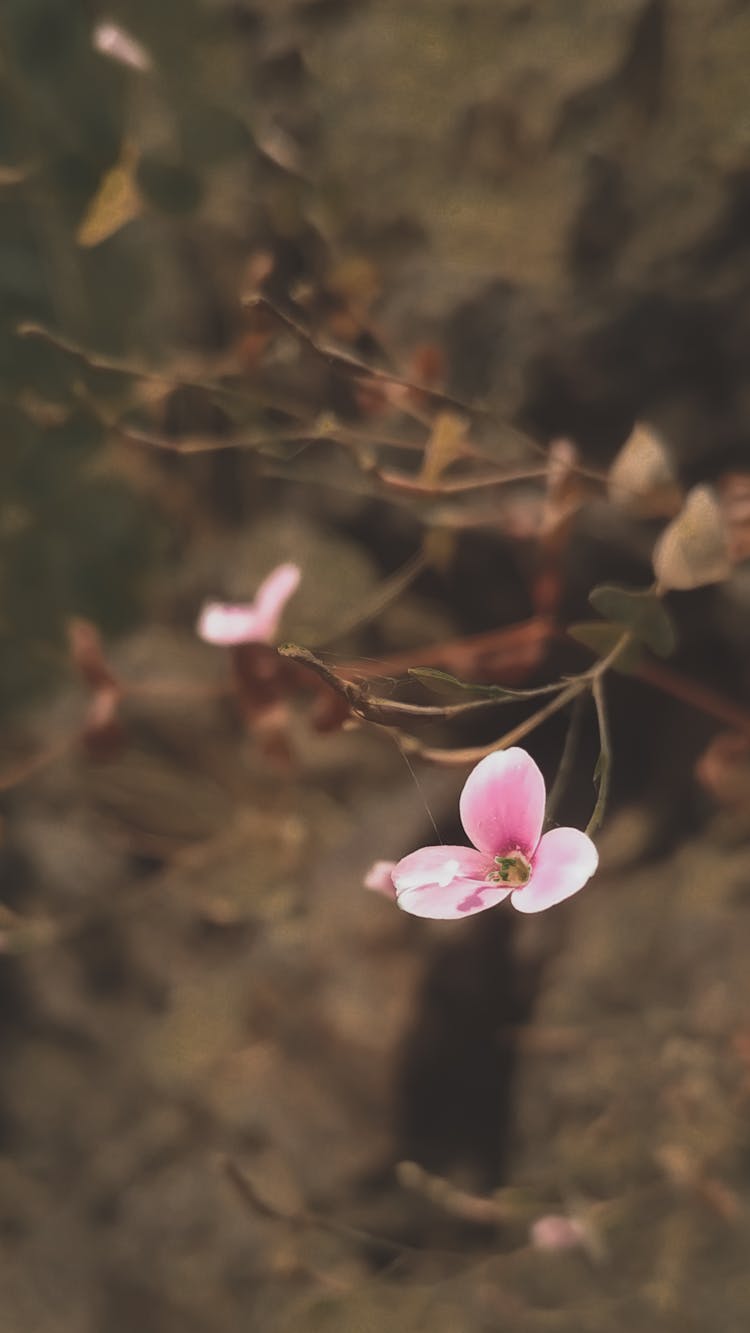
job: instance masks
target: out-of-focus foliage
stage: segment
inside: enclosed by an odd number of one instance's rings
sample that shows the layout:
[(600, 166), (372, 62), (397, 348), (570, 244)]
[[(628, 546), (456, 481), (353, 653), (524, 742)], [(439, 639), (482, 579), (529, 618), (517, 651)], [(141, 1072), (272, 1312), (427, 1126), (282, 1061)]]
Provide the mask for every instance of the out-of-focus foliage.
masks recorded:
[[(29, 689), (53, 676), (59, 659), (63, 618), (74, 613), (89, 616), (107, 630), (123, 629), (143, 607), (144, 578), (157, 553), (167, 555), (163, 524), (151, 507), (106, 465), (106, 423), (128, 404), (134, 379), (93, 371), (79, 360), (18, 329), (31, 322), (99, 353), (121, 353), (153, 367), (176, 350), (211, 338), (215, 271), (201, 290), (200, 251), (211, 237), (218, 257), (222, 250), (216, 227), (238, 226), (250, 173), (247, 87), (230, 15), (192, 0), (112, 7), (111, 14), (130, 25), (153, 56), (154, 70), (146, 75), (93, 49), (91, 7), (80, 0), (8, 0), (0, 16), (2, 79), (0, 87), (0, 363), (3, 367), (0, 476), (0, 686), (5, 700), (16, 702)], [(132, 169), (130, 205), (110, 230), (91, 211), (123, 159)], [(245, 184), (221, 209), (222, 224), (210, 217), (217, 197), (235, 178)], [(225, 321), (225, 305), (219, 297), (217, 319)]]

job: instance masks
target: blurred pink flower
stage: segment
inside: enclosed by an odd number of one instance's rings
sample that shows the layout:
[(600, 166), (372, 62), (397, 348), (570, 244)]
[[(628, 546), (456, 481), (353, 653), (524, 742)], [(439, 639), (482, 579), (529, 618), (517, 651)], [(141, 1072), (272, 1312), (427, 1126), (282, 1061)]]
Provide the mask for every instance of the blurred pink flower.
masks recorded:
[(493, 752), (479, 762), (467, 779), (459, 801), (462, 825), (474, 846), (436, 846), (419, 849), (402, 859), (392, 872), (398, 906), (414, 915), (431, 918), (456, 919), (484, 911), (511, 895), (512, 906), (523, 913), (538, 913), (579, 891), (598, 867), (598, 854), (592, 841), (584, 832), (571, 828), (554, 828), (541, 837), (546, 797), (544, 778), (535, 762), (523, 749), (515, 748)]
[(564, 1215), (549, 1214), (539, 1218), (531, 1225), (529, 1234), (532, 1246), (537, 1249), (551, 1251), (562, 1251), (582, 1245), (586, 1239), (585, 1229), (579, 1221)]
[(152, 66), (151, 56), (144, 46), (125, 29), (113, 22), (105, 19), (97, 23), (93, 29), (91, 38), (94, 49), (116, 61), (142, 72), (150, 70)]
[(365, 876), (363, 883), (365, 888), (382, 894), (392, 899), (396, 898), (396, 892), (392, 877), (392, 873), (396, 865), (394, 861), (379, 860), (374, 862)]
[(208, 603), (202, 608), (197, 625), (197, 634), (207, 642), (218, 645), (231, 646), (246, 643), (272, 643), (277, 635), (281, 616), (287, 602), (297, 589), (301, 576), (300, 568), (294, 563), (284, 563), (273, 569), (258, 588), (254, 601), (242, 604)]

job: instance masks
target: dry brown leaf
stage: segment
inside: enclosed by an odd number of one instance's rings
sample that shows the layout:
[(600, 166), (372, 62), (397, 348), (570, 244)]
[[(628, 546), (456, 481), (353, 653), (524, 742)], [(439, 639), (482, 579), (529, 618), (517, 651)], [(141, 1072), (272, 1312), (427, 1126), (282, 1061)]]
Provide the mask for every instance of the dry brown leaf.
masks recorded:
[(686, 590), (724, 580), (731, 571), (725, 523), (721, 507), (709, 487), (700, 485), (690, 491), (680, 512), (666, 528), (656, 544), (652, 562), (661, 590)]
[(451, 411), (447, 410), (439, 412), (435, 419), (431, 433), (425, 448), (424, 458), (419, 480), (426, 485), (436, 485), (446, 470), (462, 453), (467, 431), (467, 424), (464, 418)]
[(609, 471), (608, 490), (610, 501), (620, 507), (636, 512), (644, 517), (672, 516), (680, 509), (682, 494), (674, 473), (670, 456), (663, 439), (646, 423), (637, 423), (616, 457)]
[(143, 210), (143, 203), (135, 181), (135, 171), (138, 159), (138, 150), (126, 140), (122, 146), (120, 157), (115, 165), (104, 174), (78, 228), (76, 238), (79, 245), (86, 248), (94, 247), (113, 235), (129, 222), (140, 216)]

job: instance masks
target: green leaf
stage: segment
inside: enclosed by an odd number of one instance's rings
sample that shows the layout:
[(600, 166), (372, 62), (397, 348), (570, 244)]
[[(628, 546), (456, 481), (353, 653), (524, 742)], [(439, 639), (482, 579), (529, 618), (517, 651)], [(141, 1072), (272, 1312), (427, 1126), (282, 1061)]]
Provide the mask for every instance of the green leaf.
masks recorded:
[(451, 696), (457, 691), (474, 694), (483, 697), (502, 699), (524, 699), (557, 692), (564, 687), (564, 682), (559, 682), (529, 690), (516, 690), (497, 685), (484, 685), (461, 681), (447, 673), (437, 669), (426, 667), (409, 668), (409, 674), (417, 679), (428, 688), (443, 696)]
[[(623, 627), (621, 623), (610, 621), (591, 621), (573, 624), (567, 628), (568, 635), (591, 650), (599, 657), (604, 657), (613, 649), (623, 635)], [(612, 664), (612, 668), (625, 674), (632, 674), (637, 670), (642, 658), (642, 649), (638, 643), (633, 642), (627, 646)]]
[(631, 631), (659, 656), (667, 657), (674, 651), (676, 640), (673, 624), (660, 599), (650, 590), (636, 590), (614, 585), (602, 585), (592, 590), (589, 596), (590, 603), (606, 620), (613, 621)]

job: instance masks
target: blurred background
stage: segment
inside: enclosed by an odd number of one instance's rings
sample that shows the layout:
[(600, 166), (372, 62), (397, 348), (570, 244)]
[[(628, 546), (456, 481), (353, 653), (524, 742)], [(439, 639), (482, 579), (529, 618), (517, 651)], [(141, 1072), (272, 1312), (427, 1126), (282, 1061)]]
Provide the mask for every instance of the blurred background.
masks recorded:
[[(548, 1333), (746, 1328), (750, 1306), (750, 981), (750, 373), (750, 10), (731, 0), (225, 0), (5, 0), (0, 13), (0, 1032), (0, 1329), (28, 1333), (352, 1333), (358, 1330)], [(205, 602), (249, 603), (273, 567), (293, 560), (302, 576), (277, 632), (383, 698), (436, 702), (407, 671), (422, 666), (481, 683), (532, 687), (589, 666), (592, 654), (565, 630), (592, 617), (587, 594), (603, 581), (649, 587), (653, 542), (695, 485), (709, 485), (725, 548), (722, 569), (666, 596), (678, 646), (666, 664), (646, 655), (635, 674), (607, 676), (613, 764), (599, 875), (579, 898), (535, 919), (502, 908), (461, 923), (414, 921), (362, 885), (371, 866), (435, 840), (462, 841), (456, 801), (468, 767), (427, 763), (384, 727), (349, 721), (335, 692), (265, 644), (239, 651), (202, 641), (195, 628)], [(425, 745), (486, 745), (531, 712), (513, 700), (472, 719), (404, 725)], [(585, 826), (596, 796), (597, 728), (585, 709), (556, 819)], [(552, 786), (567, 734), (558, 715), (525, 740)]]

